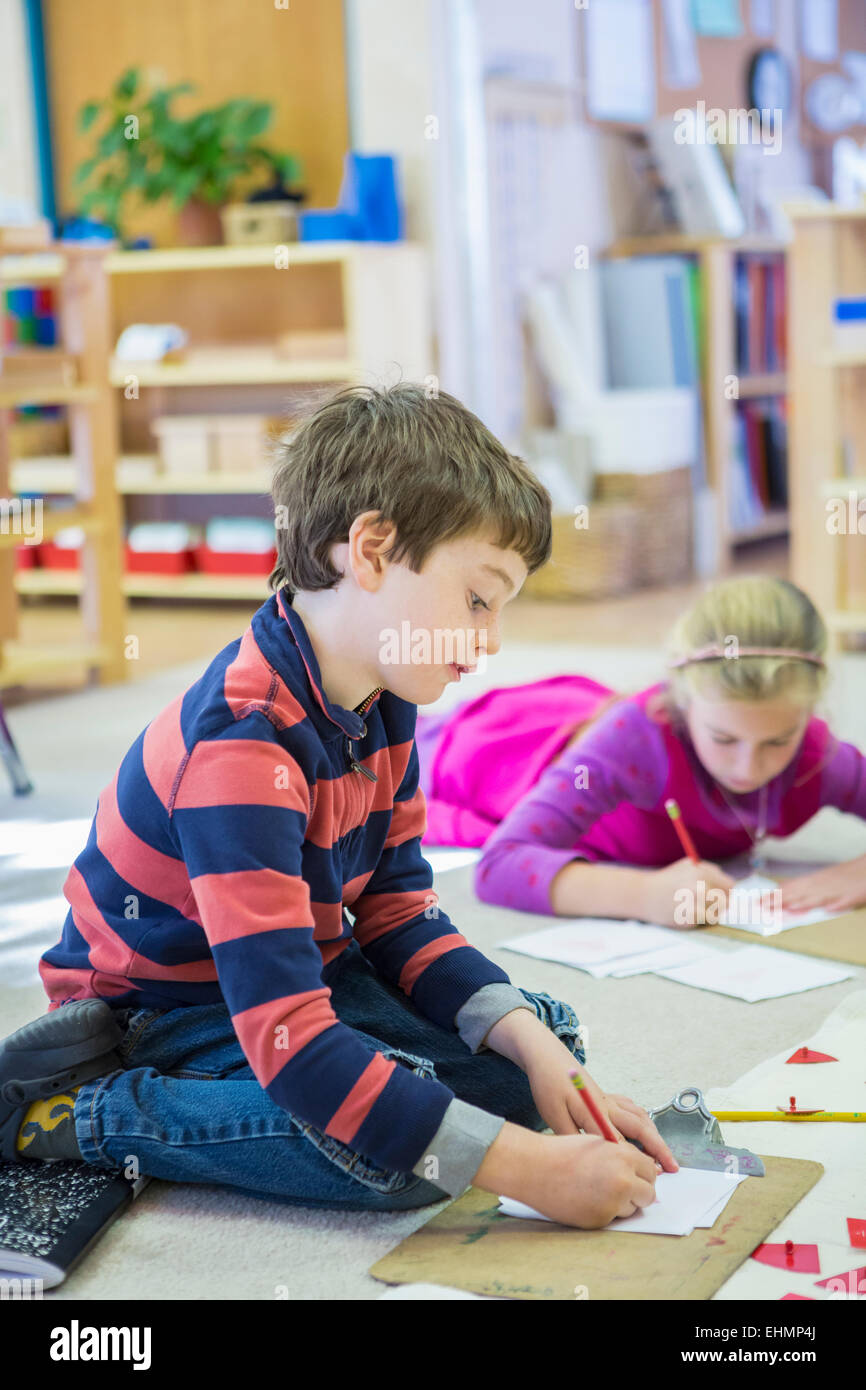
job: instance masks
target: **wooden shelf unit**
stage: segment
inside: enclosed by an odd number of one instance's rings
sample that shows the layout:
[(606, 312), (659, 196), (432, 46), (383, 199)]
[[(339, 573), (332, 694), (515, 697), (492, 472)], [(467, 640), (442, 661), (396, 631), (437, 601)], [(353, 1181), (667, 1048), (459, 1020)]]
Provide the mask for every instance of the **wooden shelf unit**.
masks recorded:
[[(158, 455), (122, 455), (118, 458), (115, 473), (117, 491), (123, 496), (154, 494), (160, 495), (229, 494), (250, 495), (269, 492), (270, 474), (265, 469), (251, 469), (236, 473), (220, 472), (177, 474), (160, 471)], [(68, 455), (19, 458), (11, 467), (12, 489), (17, 492), (61, 495), (74, 492), (75, 462)]]
[[(117, 402), (107, 377), (111, 346), (109, 299), (105, 261), (110, 249), (103, 243), (57, 242), (47, 250), (56, 269), (58, 329), (64, 351), (72, 355), (78, 381), (65, 385), (49, 379), (58, 348), (27, 348), (28, 359), (36, 365), (44, 353), (47, 379), (40, 380), (35, 370), (29, 380), (2, 371), (2, 348), (0, 352), (0, 496), (11, 500), (10, 424), (12, 407), (21, 404), (65, 404), (72, 447), (68, 492), (77, 499), (74, 509), (54, 510), (41, 498), (41, 539), (48, 540), (64, 527), (78, 526), (84, 531), (80, 580), (81, 640), (33, 649), (16, 641), (17, 623), (15, 549), (22, 544), (22, 527), (4, 526), (0, 533), (0, 689), (32, 680), (51, 668), (83, 667), (89, 679), (97, 674), (109, 681), (124, 680), (129, 669), (124, 657), (126, 607), (122, 592), (121, 510), (114, 474), (117, 445)], [(0, 254), (0, 288), (5, 281), (6, 256), (11, 256), (28, 284), (30, 263), (44, 263), (45, 251), (15, 246), (7, 239)], [(5, 338), (0, 307), (0, 343)]]
[(704, 340), (700, 347), (703, 419), (708, 482), (716, 496), (719, 568), (723, 572), (730, 568), (736, 546), (756, 540), (786, 535), (788, 529), (787, 510), (777, 507), (753, 523), (734, 530), (730, 522), (731, 480), (734, 417), (737, 401), (725, 396), (725, 381), (738, 376), (738, 400), (787, 395), (789, 375), (784, 371), (749, 375), (739, 373), (736, 357), (735, 291), (735, 260), (738, 255), (751, 253), (776, 254), (787, 251), (786, 243), (759, 234), (733, 239), (709, 238), (672, 233), (622, 238), (605, 251), (608, 257), (627, 257), (653, 255), (695, 255), (701, 274)]
[[(433, 371), (431, 304), (425, 250), (414, 243), (325, 242), (258, 246), (227, 246), (108, 252), (104, 259), (111, 290), (111, 341), (115, 344), (123, 328), (134, 322), (177, 322), (189, 333), (184, 361), (137, 365), (111, 357), (106, 363), (104, 381), (117, 389), (121, 445), (115, 456), (116, 488), (123, 498), (143, 497), (267, 495), (271, 483), (266, 468), (243, 473), (179, 476), (159, 471), (149, 424), (156, 415), (243, 411), (287, 416), (287, 389), (336, 390), (340, 385), (401, 379), (424, 381)], [(146, 592), (181, 597), (266, 597), (266, 581), (204, 575), (172, 578), (156, 575)], [(21, 491), (69, 492), (69, 461), (62, 456), (16, 460), (12, 477)], [(0, 259), (0, 285), (52, 284), (62, 272), (62, 257), (52, 252)], [(342, 331), (346, 353), (334, 358), (314, 354), (298, 359), (278, 356), (275, 344), (281, 332)], [(74, 593), (68, 572), (20, 570), (15, 580), (19, 593)], [(144, 593), (148, 576), (126, 575), (122, 587), (131, 597)], [(126, 390), (132, 377), (136, 388), (131, 398)]]
[[(833, 303), (839, 297), (866, 295), (866, 207), (859, 209), (817, 205), (785, 208), (795, 230), (789, 256), (791, 422), (789, 475), (791, 494), (791, 579), (807, 592), (822, 612), (837, 647), (843, 634), (866, 633), (866, 489), (866, 352), (841, 345), (834, 332)], [(831, 501), (841, 499), (847, 514), (852, 497), (855, 510), (840, 535), (829, 530)]]

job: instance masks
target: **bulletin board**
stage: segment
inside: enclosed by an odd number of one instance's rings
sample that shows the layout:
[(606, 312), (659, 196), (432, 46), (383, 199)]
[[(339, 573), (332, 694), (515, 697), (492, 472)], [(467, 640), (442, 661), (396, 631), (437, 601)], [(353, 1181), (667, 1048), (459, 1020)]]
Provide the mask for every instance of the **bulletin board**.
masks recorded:
[[(805, 86), (824, 72), (843, 72), (840, 61), (823, 63), (804, 57), (800, 48), (799, 14), (797, 20), (795, 49), (793, 55), (780, 45), (778, 17), (782, 6), (799, 8), (800, 0), (775, 0), (777, 18), (776, 29), (772, 36), (757, 34), (751, 31), (749, 0), (739, 0), (742, 33), (735, 37), (719, 37), (697, 34), (695, 39), (700, 75), (699, 83), (692, 87), (668, 87), (665, 82), (664, 29), (663, 0), (651, 0), (655, 85), (655, 116), (669, 115), (702, 99), (708, 108), (738, 108), (748, 103), (747, 82), (749, 66), (754, 54), (764, 47), (780, 48), (789, 65), (792, 85), (792, 103), (798, 107), (800, 116), (799, 142), (812, 147), (832, 143), (839, 135), (819, 131), (806, 117), (803, 96)], [(866, 0), (838, 0), (838, 53), (851, 50), (866, 53)], [(643, 122), (599, 120), (590, 114), (584, 101), (583, 116), (588, 123), (604, 129), (638, 133), (643, 130)], [(584, 94), (587, 82), (585, 37), (579, 33), (580, 68)], [(866, 134), (866, 125), (853, 125), (842, 133), (861, 140)], [(586, 9), (577, 9), (578, 23), (585, 23)]]
[[(802, 143), (813, 147), (831, 144), (842, 135), (850, 136), (861, 143), (866, 135), (866, 124), (859, 123), (837, 133), (826, 132), (813, 125), (806, 113), (805, 94), (807, 87), (819, 76), (825, 73), (844, 73), (840, 59), (830, 63), (820, 62), (801, 55), (800, 60), (800, 103), (801, 121), (800, 138)], [(838, 15), (838, 52), (840, 56), (849, 50), (866, 54), (866, 4), (861, 0), (839, 0)]]

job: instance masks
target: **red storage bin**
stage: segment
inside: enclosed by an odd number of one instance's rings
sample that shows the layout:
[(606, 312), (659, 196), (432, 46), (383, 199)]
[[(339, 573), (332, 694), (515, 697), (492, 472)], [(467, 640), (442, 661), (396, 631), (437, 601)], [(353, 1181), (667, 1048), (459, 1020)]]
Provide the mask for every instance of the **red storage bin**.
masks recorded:
[(125, 547), (125, 569), (129, 573), (169, 574), (173, 575), (186, 573), (194, 568), (193, 552), (189, 549), (173, 552), (137, 551), (131, 549), (127, 543)]
[(63, 570), (76, 570), (80, 568), (80, 548), (62, 548), (51, 542), (43, 542), (37, 547), (38, 553), (38, 565), (43, 568)]
[(269, 575), (276, 562), (277, 554), (276, 547), (262, 554), (239, 552), (221, 552), (212, 550), (207, 545), (201, 544), (195, 547), (195, 558), (196, 566), (201, 572), (215, 574)]

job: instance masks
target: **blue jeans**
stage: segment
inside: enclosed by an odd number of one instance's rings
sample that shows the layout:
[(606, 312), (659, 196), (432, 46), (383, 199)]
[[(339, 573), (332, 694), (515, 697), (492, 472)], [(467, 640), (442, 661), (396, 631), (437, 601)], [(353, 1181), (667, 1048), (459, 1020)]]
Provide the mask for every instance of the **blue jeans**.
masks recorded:
[[(81, 1085), (74, 1110), (77, 1139), (85, 1162), (116, 1169), (135, 1158), (140, 1173), (172, 1181), (224, 1184), (252, 1195), (303, 1206), (399, 1211), (440, 1201), (448, 1194), (411, 1172), (386, 1170), (277, 1105), (260, 1085), (243, 1053), (225, 1003), (167, 1009), (122, 1009), (115, 1014), (125, 1033), (119, 1049), (124, 1068)], [(535, 1107), (525, 1072), (492, 1049), (473, 1054), (456, 1032), (446, 1031), (420, 1013), (406, 996), (376, 973), (354, 940), (323, 973), (336, 1015), (371, 1047), (424, 1077), (436, 1077), (465, 1102), (537, 1131), (546, 1127)], [(545, 994), (522, 992), (537, 1014), (583, 1065), (585, 1058), (575, 1011)]]

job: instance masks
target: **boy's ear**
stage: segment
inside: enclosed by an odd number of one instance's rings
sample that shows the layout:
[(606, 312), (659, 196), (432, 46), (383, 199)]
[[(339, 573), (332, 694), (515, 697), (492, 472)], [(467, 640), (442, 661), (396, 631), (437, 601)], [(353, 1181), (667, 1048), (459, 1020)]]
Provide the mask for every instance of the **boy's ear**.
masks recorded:
[(397, 538), (396, 526), (374, 510), (360, 514), (353, 522), (349, 531), (347, 560), (360, 587), (371, 592), (376, 590), (381, 583), (388, 564), (387, 554), (393, 547)]

